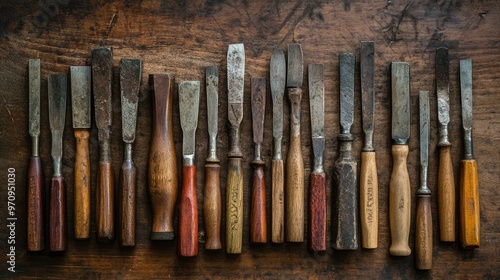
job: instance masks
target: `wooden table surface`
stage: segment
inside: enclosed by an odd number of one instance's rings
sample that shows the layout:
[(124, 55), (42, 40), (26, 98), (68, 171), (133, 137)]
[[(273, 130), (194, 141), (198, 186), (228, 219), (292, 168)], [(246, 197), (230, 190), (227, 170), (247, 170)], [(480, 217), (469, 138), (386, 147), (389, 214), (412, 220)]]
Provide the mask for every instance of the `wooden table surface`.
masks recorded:
[[(500, 278), (500, 212), (498, 180), (500, 172), (500, 105), (498, 91), (500, 87), (500, 7), (496, 1), (437, 0), (433, 1), (271, 1), (266, 4), (253, 1), (55, 0), (39, 2), (7, 0), (0, 3), (0, 165), (0, 239), (2, 259), (0, 278), (15, 276), (37, 278), (81, 277), (85, 279), (136, 278), (291, 278), (472, 278)], [(306, 243), (249, 245), (249, 210), (253, 148), (251, 140), (250, 77), (268, 77), (271, 52), (276, 45), (285, 50), (291, 42), (302, 43), (305, 67), (309, 63), (325, 64), (326, 116), (326, 140), (325, 167), (327, 172), (328, 220), (331, 212), (332, 167), (338, 153), (337, 135), (339, 131), (338, 54), (342, 52), (358, 52), (360, 40), (374, 40), (376, 49), (375, 146), (379, 171), (379, 248), (374, 250), (359, 249), (349, 252), (328, 250), (324, 255), (307, 252)], [(52, 173), (46, 79), (48, 74), (67, 73), (69, 65), (90, 65), (90, 49), (96, 46), (112, 46), (114, 50), (113, 119), (111, 152), (116, 176), (123, 157), (118, 79), (119, 58), (136, 57), (144, 60), (134, 160), (138, 167), (137, 214), (137, 246), (133, 249), (121, 249), (116, 241), (109, 244), (98, 243), (95, 236), (96, 224), (92, 217), (92, 240), (76, 241), (73, 237), (73, 176), (75, 145), (69, 103), (64, 134), (63, 174), (67, 182), (68, 248), (63, 254), (26, 252), (26, 183), (27, 165), (31, 150), (28, 132), (28, 94), (27, 71), (28, 59), (39, 57), (42, 63), (41, 151), (46, 187)], [(220, 65), (220, 91), (218, 153), (221, 160), (221, 176), (223, 199), (226, 179), (226, 157), (228, 149), (227, 114), (226, 55), (228, 43), (245, 43), (246, 58), (244, 112), (241, 137), (244, 162), (244, 232), (243, 253), (239, 255), (205, 251), (200, 237), (200, 254), (194, 259), (177, 258), (175, 242), (153, 242), (149, 240), (151, 217), (147, 188), (147, 162), (151, 133), (152, 101), (146, 77), (151, 73), (175, 73), (176, 81), (200, 80), (204, 89), (204, 68), (210, 65)], [(451, 137), (455, 178), (457, 183), (462, 149), (461, 113), (458, 67), (460, 59), (471, 58), (473, 63), (474, 152), (478, 161), (481, 210), (481, 247), (473, 251), (461, 249), (458, 243), (445, 244), (438, 241), (437, 188), (438, 137), (434, 71), (434, 50), (441, 46), (449, 47), (450, 61)], [(410, 245), (413, 251), (410, 257), (390, 257), (389, 252), (388, 188), (392, 163), (390, 151), (390, 65), (391, 61), (407, 61), (411, 68), (411, 130), (409, 168), (412, 195)], [(414, 236), (416, 190), (419, 184), (418, 90), (430, 90), (431, 114), (429, 183), (433, 192), (432, 205), (434, 240), (434, 267), (429, 273), (414, 270)], [(16, 168), (16, 273), (7, 272), (7, 176), (9, 168)], [(205, 159), (208, 147), (205, 90), (202, 94), (196, 152), (199, 229), (203, 230), (202, 212)], [(270, 164), (272, 156), (272, 105), (270, 91), (266, 98), (265, 129), (262, 153), (266, 166), (268, 209), (268, 225), (270, 229)], [(305, 165), (306, 200), (312, 161), (308, 97), (305, 93), (302, 103), (302, 147)], [(359, 165), (362, 139), (359, 81), (357, 77), (355, 91), (354, 153)], [(92, 215), (95, 215), (95, 190), (98, 155), (97, 131), (94, 123), (91, 131)], [(180, 172), (182, 136), (179, 121), (178, 98), (174, 98), (174, 117), (175, 146)], [(285, 108), (284, 154), (288, 150), (289, 110), (287, 102)], [(307, 66), (303, 79), (307, 90)], [(328, 223), (328, 243), (332, 242)], [(359, 78), (359, 63), (355, 74)]]

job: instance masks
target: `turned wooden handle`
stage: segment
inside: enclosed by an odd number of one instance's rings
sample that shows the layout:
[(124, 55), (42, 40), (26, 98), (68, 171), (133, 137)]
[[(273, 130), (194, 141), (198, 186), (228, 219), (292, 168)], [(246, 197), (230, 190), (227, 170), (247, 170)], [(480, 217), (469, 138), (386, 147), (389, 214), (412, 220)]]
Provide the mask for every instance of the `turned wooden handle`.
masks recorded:
[(135, 246), (135, 238), (136, 216), (136, 177), (137, 171), (136, 167), (132, 161), (124, 161), (121, 168), (121, 181), (120, 208), (120, 217), (121, 225), (120, 242), (121, 246), (130, 247)]
[(51, 182), (50, 199), (50, 234), (49, 238), (50, 244), (50, 250), (54, 252), (66, 250), (66, 243), (67, 238), (66, 227), (66, 192), (63, 177), (59, 176), (57, 177), (53, 177)]
[(179, 244), (178, 251), (180, 256), (187, 257), (197, 256), (198, 252), (198, 211), (196, 191), (196, 166), (183, 166), (182, 171), (182, 186), (179, 207)]
[(221, 220), (222, 210), (221, 201), (220, 178), (220, 165), (217, 163), (207, 163), (205, 166), (205, 171), (206, 179), (204, 193), (204, 209), (203, 207), (206, 238), (205, 249), (210, 250), (217, 250), (222, 248), (220, 236)]
[(74, 133), (76, 140), (76, 153), (74, 175), (74, 233), (76, 239), (86, 239), (90, 238), (90, 198), (91, 194), (90, 179), (90, 160), (88, 143), (90, 134), (88, 130), (80, 129), (75, 129)]
[(407, 145), (393, 145), (391, 150), (393, 158), (393, 167), (390, 181), (389, 194), (389, 206), (391, 239), (390, 254), (394, 256), (408, 256), (411, 254), (411, 250), (408, 244), (410, 228), (410, 208), (411, 204), (410, 187), (410, 183), (407, 166), (407, 159), (409, 149)]
[(310, 234), (309, 235), (309, 246), (312, 251), (326, 251), (326, 229), (327, 225), (326, 208), (326, 176), (324, 172), (322, 173), (311, 173), (310, 178), (309, 205)]
[(419, 195), (417, 199), (416, 225), (415, 234), (415, 249), (416, 253), (415, 258), (416, 264), (416, 268), (422, 270), (429, 270), (432, 268), (433, 240), (432, 218), (431, 211), (431, 206), (430, 195)]
[(286, 201), (285, 223), (286, 231), (286, 240), (289, 242), (304, 242), (304, 166), (301, 147), (300, 135), (297, 136), (292, 136), (289, 147), (287, 159), (286, 180), (286, 189), (285, 193)]
[(440, 240), (444, 242), (455, 242), (455, 209), (456, 205), (455, 198), (455, 185), (453, 173), (451, 154), (451, 145), (446, 146), (441, 146), (439, 149), (439, 158), (438, 181), (438, 201), (440, 233)]
[(284, 208), (284, 165), (283, 160), (272, 160), (272, 225), (272, 243), (284, 243), (284, 219), (285, 215)]
[(254, 170), (253, 175), (252, 198), (250, 222), (250, 241), (254, 243), (267, 243), (267, 231), (266, 208), (266, 191), (264, 173), (264, 168), (265, 164), (262, 162), (253, 162)]
[(98, 240), (102, 242), (108, 242), (114, 240), (115, 235), (114, 222), (114, 174), (111, 163), (107, 162), (99, 162), (98, 171), (97, 199), (96, 203), (97, 221), (97, 228)]
[(361, 155), (360, 189), (360, 213), (362, 237), (362, 247), (368, 249), (374, 249), (378, 247), (378, 179), (376, 161), (376, 152), (362, 152)]
[(477, 162), (471, 159), (471, 160), (461, 160), (460, 187), (460, 206), (461, 228), (461, 234), (462, 246), (465, 248), (477, 248), (480, 244), (480, 218), (479, 195), (478, 183)]
[(226, 187), (226, 252), (230, 254), (240, 254), (242, 250), (243, 219), (243, 175), (242, 158), (228, 158), (227, 186)]
[(27, 251), (41, 251), (45, 249), (44, 242), (44, 198), (43, 171), (40, 157), (31, 157), (29, 162), (28, 171), (28, 183), (27, 206)]

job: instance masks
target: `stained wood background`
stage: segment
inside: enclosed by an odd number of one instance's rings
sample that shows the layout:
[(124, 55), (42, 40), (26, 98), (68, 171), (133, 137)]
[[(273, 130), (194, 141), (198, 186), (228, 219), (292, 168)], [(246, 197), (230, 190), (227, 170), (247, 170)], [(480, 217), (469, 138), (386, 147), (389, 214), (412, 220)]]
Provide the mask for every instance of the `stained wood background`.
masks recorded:
[[(498, 91), (500, 87), (500, 7), (496, 1), (429, 0), (425, 1), (268, 1), (234, 1), (48, 0), (39, 2), (7, 0), (0, 3), (0, 168), (0, 224), (5, 225), (7, 193), (7, 171), (10, 166), (16, 169), (16, 214), (18, 218), (16, 230), (16, 274), (8, 272), (6, 262), (2, 261), (0, 277), (60, 278), (65, 277), (90, 279), (131, 278), (264, 278), (446, 278), (500, 278), (500, 214), (498, 176), (500, 169), (499, 135), (500, 105)], [(285, 51), (290, 42), (302, 43), (304, 55), (304, 88), (307, 89), (307, 63), (324, 63), (326, 99), (326, 142), (325, 167), (327, 171), (328, 201), (331, 201), (332, 167), (337, 155), (337, 136), (339, 132), (338, 53), (343, 52), (358, 52), (360, 40), (374, 40), (376, 48), (376, 126), (375, 137), (380, 191), (379, 249), (347, 252), (329, 250), (324, 254), (311, 254), (306, 249), (306, 243), (249, 245), (249, 210), (253, 148), (251, 140), (250, 77), (268, 77), (271, 52), (276, 45)], [(73, 239), (73, 174), (75, 147), (69, 101), (64, 136), (63, 174), (67, 183), (68, 219), (68, 250), (62, 254), (26, 252), (26, 175), (31, 143), (28, 133), (28, 59), (38, 57), (42, 60), (41, 156), (48, 186), (52, 168), (46, 80), (48, 73), (68, 73), (69, 65), (90, 65), (90, 49), (96, 46), (112, 46), (114, 50), (113, 119), (111, 152), (116, 175), (123, 159), (118, 76), (119, 59), (126, 57), (142, 58), (144, 62), (134, 159), (138, 167), (137, 228), (137, 246), (133, 249), (121, 249), (116, 241), (110, 244), (97, 243), (95, 236), (95, 190), (98, 155), (97, 131), (93, 123), (90, 145), (91, 150), (93, 238), (85, 242)], [(221, 181), (224, 194), (228, 145), (227, 122), (226, 54), (228, 43), (245, 43), (246, 59), (245, 96), (241, 143), (244, 156), (244, 231), (243, 254), (236, 256), (203, 250), (203, 235), (200, 231), (200, 255), (192, 260), (176, 257), (176, 242), (153, 242), (148, 239), (151, 219), (147, 188), (147, 162), (151, 131), (151, 96), (148, 90), (147, 75), (151, 73), (176, 73), (176, 81), (199, 80), (204, 87), (204, 68), (210, 65), (220, 65), (220, 91), (218, 153), (221, 160)], [(407, 61), (411, 68), (411, 130), (409, 168), (412, 192), (412, 229), (410, 235), (410, 246), (414, 252), (415, 195), (419, 182), (418, 90), (430, 90), (431, 108), (436, 108), (434, 69), (434, 51), (439, 46), (449, 47), (450, 61), (451, 136), (455, 179), (457, 183), (462, 149), (461, 113), (458, 67), (460, 59), (473, 59), (474, 147), (479, 169), (481, 224), (481, 247), (473, 251), (462, 250), (457, 243), (445, 244), (438, 241), (436, 184), (438, 131), (436, 109), (431, 110), (429, 185), (433, 192), (432, 205), (434, 232), (434, 267), (429, 273), (414, 270), (414, 253), (408, 257), (389, 256), (388, 188), (392, 163), (390, 153), (390, 87), (389, 66), (391, 61)], [(202, 91), (196, 153), (198, 205), (201, 231), (204, 175), (204, 161), (207, 151), (206, 99)], [(270, 212), (270, 163), (272, 156), (272, 105), (270, 91), (266, 100), (265, 130), (262, 154), (266, 164), (268, 217)], [(308, 97), (306, 89), (302, 104), (302, 139), (307, 187), (312, 164)], [(355, 90), (354, 152), (359, 163), (362, 141), (359, 83), (357, 78)], [(175, 147), (180, 165), (182, 140), (178, 106), (174, 106)], [(1, 260), (6, 260), (7, 228), (0, 226)], [(288, 148), (289, 108), (285, 106), (284, 154)], [(359, 64), (355, 72), (359, 78)]]

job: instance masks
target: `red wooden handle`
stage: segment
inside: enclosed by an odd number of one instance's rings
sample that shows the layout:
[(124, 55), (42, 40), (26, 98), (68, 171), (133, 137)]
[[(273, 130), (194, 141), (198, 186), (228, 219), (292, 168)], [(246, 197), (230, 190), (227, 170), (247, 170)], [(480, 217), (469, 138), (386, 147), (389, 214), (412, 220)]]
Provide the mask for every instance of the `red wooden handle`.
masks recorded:
[(183, 166), (183, 175), (182, 186), (179, 209), (179, 256), (190, 257), (198, 255), (198, 215), (196, 191), (196, 166)]
[(204, 193), (204, 205), (203, 207), (206, 238), (205, 249), (210, 250), (214, 250), (221, 249), (222, 247), (220, 236), (222, 206), (221, 205), (220, 175), (220, 165), (217, 163), (207, 163), (205, 166), (205, 171), (206, 179)]
[(28, 198), (27, 205), (28, 203), (27, 216), (27, 232), (28, 236), (27, 241), (27, 251), (39, 251), (44, 250), (44, 203), (43, 171), (40, 157), (31, 157), (30, 160), (28, 170)]
[(100, 162), (99, 164), (97, 194), (97, 224), (98, 240), (102, 242), (109, 242), (113, 240), (115, 236), (114, 223), (114, 176), (112, 166), (110, 162)]
[(120, 242), (121, 246), (135, 246), (136, 205), (136, 175), (137, 171), (135, 165), (130, 161), (126, 161), (122, 163), (121, 174), (121, 190), (120, 209), (121, 231)]
[(266, 194), (264, 172), (264, 163), (260, 162), (254, 162), (253, 184), (252, 191), (251, 218), (250, 225), (250, 234), (251, 242), (256, 243), (267, 243), (267, 232), (266, 209)]
[(311, 173), (310, 178), (309, 213), (310, 227), (310, 231), (309, 238), (310, 236), (309, 246), (312, 251), (326, 251), (326, 188), (326, 177), (325, 173)]
[(57, 177), (53, 177), (51, 182), (50, 199), (50, 251), (65, 251), (66, 249), (67, 232), (66, 231), (66, 192), (63, 177), (59, 176)]

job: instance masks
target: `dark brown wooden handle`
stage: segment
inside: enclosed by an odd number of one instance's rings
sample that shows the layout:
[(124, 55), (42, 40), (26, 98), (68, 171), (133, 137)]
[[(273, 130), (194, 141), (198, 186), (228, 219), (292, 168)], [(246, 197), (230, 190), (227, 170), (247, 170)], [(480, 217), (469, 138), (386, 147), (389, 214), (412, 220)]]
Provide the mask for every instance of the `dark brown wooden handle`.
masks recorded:
[(376, 161), (376, 152), (361, 152), (360, 190), (360, 215), (362, 239), (362, 247), (366, 249), (374, 249), (378, 247), (378, 181)]
[(422, 270), (430, 270), (432, 267), (433, 233), (432, 226), (431, 203), (430, 199), (430, 195), (419, 195), (417, 199), (416, 225), (415, 234), (415, 249), (416, 253), (415, 258), (416, 264), (416, 268)]
[(311, 173), (310, 178), (309, 205), (309, 222), (310, 220), (309, 246), (311, 250), (317, 252), (326, 251), (327, 244), (326, 237), (327, 218), (326, 215), (326, 176), (324, 172), (322, 173)]
[(97, 199), (96, 203), (97, 221), (97, 228), (98, 240), (102, 242), (109, 242), (113, 240), (115, 236), (114, 219), (115, 215), (114, 208), (114, 174), (111, 163), (107, 162), (99, 162), (98, 171)]
[(90, 161), (88, 141), (90, 133), (85, 129), (75, 129), (74, 133), (76, 140), (76, 153), (74, 175), (74, 233), (76, 239), (86, 239), (90, 238), (90, 208), (91, 210), (90, 201), (91, 192), (90, 183)]
[(285, 238), (284, 237), (284, 228), (285, 230), (284, 221), (285, 214), (284, 207), (284, 180), (285, 182), (284, 165), (283, 160), (272, 160), (272, 243), (283, 243)]
[(130, 247), (135, 246), (135, 238), (136, 216), (136, 177), (137, 169), (132, 161), (124, 161), (121, 168), (121, 186), (120, 213), (121, 227), (120, 242), (121, 246)]
[(479, 194), (478, 183), (477, 162), (474, 160), (462, 160), (461, 164), (460, 185), (460, 206), (461, 228), (461, 234), (462, 246), (465, 248), (476, 248), (480, 246), (480, 217)]
[(228, 165), (226, 192), (226, 252), (229, 254), (240, 254), (242, 250), (243, 220), (243, 175), (242, 158), (228, 158), (227, 167)]
[(266, 190), (264, 174), (264, 168), (265, 164), (262, 162), (253, 162), (254, 170), (253, 176), (252, 197), (251, 211), (250, 222), (250, 241), (254, 243), (267, 243), (267, 231), (266, 208)]
[(198, 252), (198, 212), (196, 190), (196, 166), (183, 166), (182, 173), (182, 187), (180, 199), (179, 210), (179, 255), (185, 257), (190, 257), (197, 256)]
[(50, 250), (54, 252), (62, 251), (66, 250), (67, 237), (66, 220), (66, 193), (64, 181), (63, 177), (59, 176), (57, 177), (53, 177), (51, 182), (50, 199), (50, 234), (49, 238), (50, 242)]
[(205, 166), (205, 171), (206, 179), (204, 193), (204, 209), (203, 207), (206, 238), (205, 249), (210, 250), (217, 250), (222, 248), (220, 235), (222, 208), (221, 201), (220, 178), (220, 165), (217, 163), (207, 163)]
[(28, 183), (27, 206), (27, 251), (41, 251), (45, 249), (44, 242), (44, 198), (43, 171), (40, 157), (31, 157), (29, 162), (28, 171)]
[(439, 158), (438, 181), (438, 201), (440, 233), (440, 240), (444, 242), (455, 242), (455, 210), (456, 206), (455, 195), (455, 186), (451, 155), (451, 145), (447, 146), (441, 146), (439, 149)]

